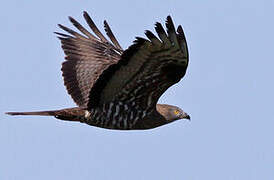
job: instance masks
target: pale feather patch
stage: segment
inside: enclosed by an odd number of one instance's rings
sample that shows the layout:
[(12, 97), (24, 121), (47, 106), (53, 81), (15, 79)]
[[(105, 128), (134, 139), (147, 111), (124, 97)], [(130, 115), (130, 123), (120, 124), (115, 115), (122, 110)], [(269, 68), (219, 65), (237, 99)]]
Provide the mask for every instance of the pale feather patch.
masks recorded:
[(91, 114), (87, 109), (85, 112), (85, 117), (86, 119), (90, 119), (91, 115)]

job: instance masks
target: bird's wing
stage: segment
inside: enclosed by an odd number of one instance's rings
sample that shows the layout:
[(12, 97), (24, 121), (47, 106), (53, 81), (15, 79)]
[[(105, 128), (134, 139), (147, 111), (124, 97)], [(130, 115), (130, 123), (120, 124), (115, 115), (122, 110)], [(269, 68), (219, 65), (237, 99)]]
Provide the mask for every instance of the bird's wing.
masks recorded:
[(88, 31), (80, 24), (76, 20), (71, 17), (68, 18), (72, 23), (81, 33), (78, 33), (64, 26), (59, 24), (59, 27), (71, 35), (56, 32), (58, 33), (58, 37), (61, 41), (62, 47), (66, 56), (65, 57), (66, 60), (63, 62), (62, 67), (64, 82), (68, 92), (71, 96), (77, 105), (81, 107), (86, 107), (89, 100), (89, 93), (92, 87), (96, 81), (99, 77), (101, 73), (111, 65), (117, 63), (123, 51), (121, 47), (112, 32), (109, 26), (106, 21), (104, 21), (105, 29), (106, 33), (112, 42), (109, 42), (98, 29), (88, 14), (84, 11), (83, 15), (87, 23), (95, 35), (92, 34)]
[(155, 29), (159, 37), (159, 40), (151, 31), (146, 31), (145, 33), (148, 39), (138, 38), (134, 41), (134, 44), (124, 51), (119, 62), (108, 67), (99, 78), (90, 91), (90, 100), (88, 104), (89, 109), (104, 103), (113, 101), (128, 102), (143, 108), (154, 108), (159, 98), (169, 87), (178, 82), (185, 75), (188, 64), (188, 49), (184, 33), (182, 27), (179, 25), (176, 32), (174, 25), (170, 16), (168, 16), (166, 22), (167, 34), (160, 23), (156, 23)]

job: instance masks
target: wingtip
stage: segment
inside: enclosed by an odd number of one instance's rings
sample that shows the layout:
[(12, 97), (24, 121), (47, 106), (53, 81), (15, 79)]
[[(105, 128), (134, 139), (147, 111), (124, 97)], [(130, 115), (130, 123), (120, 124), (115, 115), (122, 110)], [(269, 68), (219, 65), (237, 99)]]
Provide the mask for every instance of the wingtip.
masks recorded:
[(66, 31), (65, 29), (67, 28), (61, 24), (58, 24), (58, 27)]
[(167, 23), (169, 21), (172, 21), (171, 15), (168, 15), (166, 19)]
[(145, 34), (150, 40), (156, 38), (156, 36), (149, 30), (145, 30), (144, 34), (145, 32)]
[(156, 28), (162, 25), (161, 24), (160, 22), (156, 22), (155, 24), (155, 28)]
[(168, 15), (166, 19), (166, 25), (168, 26), (169, 25), (173, 25), (173, 21), (170, 15)]
[(160, 33), (164, 33), (164, 30), (162, 24), (158, 22), (156, 22), (155, 25), (155, 29), (158, 34)]
[(87, 21), (87, 19), (91, 19), (89, 15), (86, 11), (83, 11), (83, 16)]
[(74, 24), (75, 20), (76, 21), (73, 17), (69, 16), (68, 17), (69, 21)]
[(133, 40), (134, 44), (136, 44), (141, 45), (147, 41), (148, 41), (148, 40), (142, 37), (136, 37), (134, 41)]
[(177, 29), (178, 34), (179, 32), (183, 32), (183, 29), (181, 25), (179, 25)]
[(152, 33), (150, 30), (145, 30), (144, 34), (145, 32), (145, 35)]
[(83, 15), (88, 15), (87, 11), (83, 11)]
[(185, 39), (185, 36), (183, 28), (180, 24), (177, 29), (177, 34), (178, 32), (179, 36)]
[(53, 33), (60, 36), (64, 36), (65, 34), (54, 31)]
[(107, 32), (105, 33), (110, 33), (108, 31), (110, 28), (106, 20), (103, 21), (105, 31)]
[(168, 15), (166, 19), (166, 26), (168, 31), (175, 31), (174, 25), (172, 19), (170, 15)]

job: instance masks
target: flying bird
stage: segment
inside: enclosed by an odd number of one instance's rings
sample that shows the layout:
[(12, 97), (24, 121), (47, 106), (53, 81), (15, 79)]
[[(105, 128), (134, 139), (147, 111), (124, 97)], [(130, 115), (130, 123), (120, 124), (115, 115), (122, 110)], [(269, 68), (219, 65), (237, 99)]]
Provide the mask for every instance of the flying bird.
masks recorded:
[(55, 32), (60, 40), (65, 54), (65, 60), (62, 64), (62, 74), (67, 91), (78, 106), (71, 108), (49, 111), (25, 112), (8, 112), (5, 114), (14, 115), (30, 115), (53, 116), (58, 119), (70, 121), (78, 121), (93, 126), (110, 129), (125, 130), (142, 130), (155, 128), (175, 121), (181, 119), (190, 119), (190, 116), (180, 108), (175, 106), (164, 104), (157, 104), (159, 98), (168, 88), (177, 83), (184, 77), (188, 66), (189, 58), (188, 50), (185, 36), (181, 24), (176, 31), (171, 16), (167, 16), (166, 23), (166, 31), (158, 21), (155, 25), (155, 30), (158, 37), (148, 30), (145, 33), (147, 39), (138, 37), (128, 49), (123, 50), (114, 35), (108, 23), (104, 20), (104, 29), (109, 40), (101, 33), (86, 11), (82, 15), (93, 33), (90, 32), (72, 17), (69, 17), (70, 22), (81, 32), (77, 32), (69, 28), (59, 24), (59, 27), (66, 33)]

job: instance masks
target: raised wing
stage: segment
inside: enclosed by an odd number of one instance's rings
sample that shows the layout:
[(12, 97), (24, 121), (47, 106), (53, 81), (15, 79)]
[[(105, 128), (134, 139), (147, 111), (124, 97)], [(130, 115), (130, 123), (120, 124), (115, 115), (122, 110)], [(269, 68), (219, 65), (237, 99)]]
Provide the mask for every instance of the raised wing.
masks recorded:
[(110, 66), (100, 77), (94, 85), (90, 93), (90, 99), (93, 99), (88, 104), (88, 108), (92, 108), (104, 103), (112, 101), (118, 101), (131, 103), (145, 109), (150, 108), (154, 108), (159, 98), (169, 87), (178, 82), (185, 75), (188, 64), (188, 49), (184, 33), (182, 27), (178, 26), (176, 33), (171, 17), (168, 15), (166, 22), (167, 34), (160, 23), (156, 23), (155, 29), (160, 39), (157, 38), (152, 32), (148, 31), (145, 33), (149, 40), (141, 38), (137, 38), (132, 46), (131, 46), (123, 53), (120, 61), (116, 64)]
[(104, 21), (105, 29), (106, 33), (112, 42), (110, 42), (106, 39), (98, 29), (88, 14), (84, 11), (83, 15), (87, 23), (95, 35), (92, 34), (88, 31), (80, 24), (76, 20), (71, 17), (68, 18), (72, 23), (82, 34), (80, 34), (64, 26), (59, 24), (59, 27), (71, 35), (68, 35), (60, 33), (56, 33), (61, 41), (62, 47), (66, 56), (65, 57), (66, 61), (63, 62), (62, 67), (64, 82), (68, 92), (71, 96), (77, 105), (81, 107), (86, 107), (89, 101), (89, 93), (94, 84), (101, 74), (106, 69), (111, 65), (117, 63), (123, 51), (121, 47), (112, 32), (109, 26), (106, 21)]

